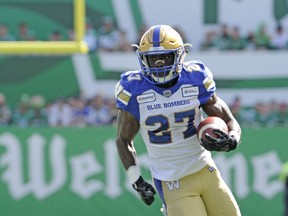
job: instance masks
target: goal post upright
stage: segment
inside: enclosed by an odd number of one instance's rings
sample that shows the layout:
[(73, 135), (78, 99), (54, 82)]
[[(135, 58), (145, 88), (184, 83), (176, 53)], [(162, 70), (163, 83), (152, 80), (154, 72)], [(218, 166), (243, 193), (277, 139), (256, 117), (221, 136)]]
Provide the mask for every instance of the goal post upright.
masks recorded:
[(85, 32), (85, 16), (86, 12), (85, 7), (85, 0), (74, 0), (73, 5), (73, 9), (74, 27), (75, 37), (74, 41), (18, 41), (0, 42), (0, 54), (24, 55), (29, 54), (69, 54), (80, 53), (84, 54), (88, 52), (88, 48), (86, 42), (83, 40)]

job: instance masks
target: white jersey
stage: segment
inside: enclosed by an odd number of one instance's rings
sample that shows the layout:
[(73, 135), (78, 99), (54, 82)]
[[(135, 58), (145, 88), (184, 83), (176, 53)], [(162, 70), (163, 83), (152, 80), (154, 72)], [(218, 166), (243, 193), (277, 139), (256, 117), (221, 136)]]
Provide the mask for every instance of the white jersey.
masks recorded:
[(121, 79), (116, 87), (115, 94), (118, 108), (131, 113), (139, 121), (141, 134), (146, 146), (151, 164), (151, 171), (154, 178), (166, 181), (172, 181), (193, 173), (198, 171), (206, 165), (211, 160), (211, 154), (202, 147), (197, 139), (196, 128), (202, 119), (202, 114), (199, 108), (214, 94), (216, 87), (211, 73), (208, 68), (198, 61), (192, 61), (186, 63), (179, 75), (178, 82), (172, 87), (168, 89), (159, 87), (151, 83), (144, 79), (140, 71), (132, 71), (121, 74)]

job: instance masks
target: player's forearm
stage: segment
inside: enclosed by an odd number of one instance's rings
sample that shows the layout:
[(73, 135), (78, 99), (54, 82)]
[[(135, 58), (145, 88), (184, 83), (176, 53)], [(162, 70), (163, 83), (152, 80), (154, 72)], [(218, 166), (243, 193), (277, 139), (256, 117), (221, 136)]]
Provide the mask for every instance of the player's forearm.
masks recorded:
[(234, 131), (237, 132), (241, 137), (241, 128), (239, 124), (235, 118), (231, 119), (228, 123), (227, 121), (228, 130), (230, 131)]
[(136, 165), (136, 159), (135, 161), (136, 153), (132, 143), (124, 140), (122, 139), (124, 138), (118, 137), (116, 141), (117, 146), (118, 154), (123, 165), (126, 171), (130, 167)]
[(131, 184), (134, 184), (140, 177), (141, 176), (139, 168), (136, 165), (136, 152), (133, 146), (133, 144), (132, 142), (128, 142), (118, 137), (118, 138), (116, 141), (118, 152), (119, 156), (124, 167), (130, 180)]

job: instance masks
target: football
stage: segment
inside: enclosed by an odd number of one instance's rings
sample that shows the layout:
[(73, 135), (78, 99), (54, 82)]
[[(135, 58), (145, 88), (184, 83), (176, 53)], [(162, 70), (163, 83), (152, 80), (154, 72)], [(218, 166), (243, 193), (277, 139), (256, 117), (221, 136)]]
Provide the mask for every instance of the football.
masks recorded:
[(205, 140), (206, 139), (205, 134), (207, 133), (211, 136), (217, 138), (218, 138), (218, 135), (213, 132), (214, 129), (220, 129), (227, 133), (228, 133), (228, 128), (226, 123), (221, 118), (214, 116), (210, 116), (201, 121), (197, 128), (197, 135), (200, 142), (201, 142), (201, 138)]

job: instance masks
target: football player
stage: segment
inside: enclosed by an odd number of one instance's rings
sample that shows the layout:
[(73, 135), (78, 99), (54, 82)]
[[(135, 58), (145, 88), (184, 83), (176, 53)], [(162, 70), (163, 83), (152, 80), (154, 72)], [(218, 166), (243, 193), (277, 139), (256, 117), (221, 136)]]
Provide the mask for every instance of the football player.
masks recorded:
[[(235, 149), (240, 141), (241, 129), (225, 102), (215, 94), (216, 89), (212, 74), (208, 68), (200, 61), (183, 62), (190, 44), (183, 44), (180, 34), (168, 25), (156, 25), (147, 30), (142, 37), (136, 51), (140, 65), (140, 70), (131, 71), (123, 73), (115, 89), (115, 96), (119, 110), (117, 128), (117, 145), (118, 153), (133, 187), (148, 206), (154, 202), (154, 196), (157, 191), (164, 205), (163, 212), (167, 212), (168, 216), (186, 216), (190, 215), (205, 216), (237, 216), (241, 215), (239, 208), (232, 193), (223, 180), (211, 156), (211, 151), (230, 151)], [(197, 139), (196, 130), (197, 126), (203, 118), (203, 111), (209, 116), (218, 116), (227, 123), (229, 130), (228, 134), (220, 130), (213, 131), (220, 136), (216, 139), (207, 134), (207, 139), (201, 142)], [(133, 143), (133, 139), (139, 130), (146, 145), (148, 154), (151, 164), (151, 172), (154, 182), (154, 186), (144, 180), (137, 166), (136, 153)]]
[(288, 161), (286, 162), (285, 162), (282, 166), (279, 176), (280, 180), (284, 182), (285, 187), (284, 196), (284, 212), (283, 216), (288, 216)]

